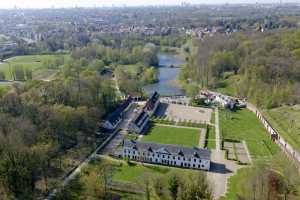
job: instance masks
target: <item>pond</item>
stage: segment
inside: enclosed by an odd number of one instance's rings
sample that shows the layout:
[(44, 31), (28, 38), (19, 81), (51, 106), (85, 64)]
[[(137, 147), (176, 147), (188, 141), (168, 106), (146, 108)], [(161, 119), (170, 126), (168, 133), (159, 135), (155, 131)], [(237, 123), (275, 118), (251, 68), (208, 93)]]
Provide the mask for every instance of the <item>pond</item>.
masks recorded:
[(167, 96), (182, 95), (184, 94), (182, 90), (177, 86), (173, 82), (177, 79), (178, 73), (179, 75), (181, 68), (178, 66), (183, 65), (185, 61), (177, 56), (173, 54), (167, 54), (161, 53), (158, 55), (159, 61), (159, 72), (158, 76), (159, 82), (154, 84), (150, 84), (143, 87), (144, 90), (147, 95), (149, 95), (156, 91), (162, 96)]

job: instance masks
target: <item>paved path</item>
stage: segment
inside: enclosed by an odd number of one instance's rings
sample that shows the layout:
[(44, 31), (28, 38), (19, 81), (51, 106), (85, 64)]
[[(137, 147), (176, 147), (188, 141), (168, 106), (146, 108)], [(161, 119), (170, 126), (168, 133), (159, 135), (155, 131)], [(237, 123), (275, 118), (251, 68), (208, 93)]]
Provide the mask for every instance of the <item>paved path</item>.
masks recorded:
[(199, 138), (198, 147), (201, 148), (205, 148), (205, 144), (207, 131), (206, 129), (202, 128), (199, 133), (200, 134)]
[(221, 151), (220, 140), (220, 134), (219, 119), (219, 111), (217, 106), (215, 109), (215, 129), (216, 135), (215, 133), (216, 137), (216, 149), (217, 151)]
[(183, 128), (188, 129), (199, 130), (202, 128), (192, 127), (183, 126), (171, 125), (167, 124), (155, 123), (156, 125), (161, 126), (169, 127), (178, 128)]

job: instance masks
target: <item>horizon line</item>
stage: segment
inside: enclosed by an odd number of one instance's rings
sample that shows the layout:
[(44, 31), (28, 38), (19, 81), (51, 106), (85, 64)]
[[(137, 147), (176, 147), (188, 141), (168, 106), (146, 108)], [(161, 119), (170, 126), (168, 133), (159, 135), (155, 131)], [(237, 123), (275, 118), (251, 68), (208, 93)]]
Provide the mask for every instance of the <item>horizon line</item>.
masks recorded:
[(150, 5), (152, 4), (146, 5), (127, 5), (125, 4), (121, 5), (117, 5), (111, 4), (113, 5), (108, 5), (80, 6), (76, 5), (70, 6), (61, 6), (55, 7), (54, 5), (45, 7), (19, 7), (15, 5), (16, 6), (10, 7), (6, 7), (0, 8), (0, 10), (37, 10), (58, 9), (85, 9), (106, 8), (125, 8), (154, 7), (183, 7), (204, 6), (214, 6), (235, 5), (296, 5), (294, 4), (300, 5), (300, 2), (283, 2), (263, 3), (258, 2), (238, 3), (198, 3), (200, 4), (194, 3), (183, 2), (179, 4), (156, 4)]

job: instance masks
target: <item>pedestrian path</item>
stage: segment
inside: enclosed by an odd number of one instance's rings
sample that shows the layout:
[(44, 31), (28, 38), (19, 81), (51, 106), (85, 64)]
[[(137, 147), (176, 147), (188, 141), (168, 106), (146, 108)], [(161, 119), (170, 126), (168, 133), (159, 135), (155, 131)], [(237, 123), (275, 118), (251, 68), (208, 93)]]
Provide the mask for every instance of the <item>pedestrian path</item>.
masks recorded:
[(219, 111), (217, 106), (215, 109), (215, 124), (216, 140), (216, 149), (217, 151), (221, 151), (220, 140), (220, 134), (219, 119)]
[(205, 144), (207, 131), (206, 129), (201, 129), (199, 135), (200, 133), (198, 147), (201, 148), (205, 148)]

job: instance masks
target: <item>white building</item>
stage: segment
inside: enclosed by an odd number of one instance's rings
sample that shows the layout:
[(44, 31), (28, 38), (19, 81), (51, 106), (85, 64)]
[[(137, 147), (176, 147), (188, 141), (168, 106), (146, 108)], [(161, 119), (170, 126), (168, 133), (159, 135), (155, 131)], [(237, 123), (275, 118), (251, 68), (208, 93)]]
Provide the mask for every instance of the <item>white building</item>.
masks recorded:
[(210, 169), (211, 153), (209, 150), (205, 149), (193, 148), (189, 148), (173, 145), (160, 144), (152, 143), (147, 143), (129, 140), (125, 140), (123, 146), (123, 150), (122, 154), (123, 158), (143, 162), (170, 166), (186, 168), (206, 170), (208, 171)]

